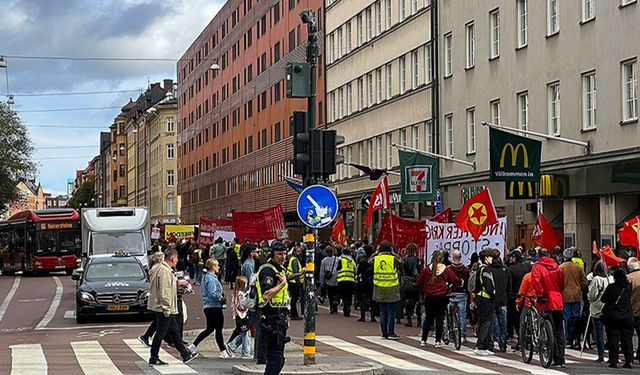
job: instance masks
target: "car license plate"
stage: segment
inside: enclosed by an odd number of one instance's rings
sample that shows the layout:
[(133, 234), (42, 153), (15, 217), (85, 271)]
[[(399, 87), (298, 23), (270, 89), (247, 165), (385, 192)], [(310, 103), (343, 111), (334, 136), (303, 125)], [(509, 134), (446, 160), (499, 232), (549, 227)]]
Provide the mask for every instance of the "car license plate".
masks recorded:
[(127, 305), (108, 305), (107, 308), (108, 311), (127, 311), (129, 310), (129, 306)]
[(65, 265), (57, 265), (56, 264), (55, 269), (64, 269), (65, 267)]

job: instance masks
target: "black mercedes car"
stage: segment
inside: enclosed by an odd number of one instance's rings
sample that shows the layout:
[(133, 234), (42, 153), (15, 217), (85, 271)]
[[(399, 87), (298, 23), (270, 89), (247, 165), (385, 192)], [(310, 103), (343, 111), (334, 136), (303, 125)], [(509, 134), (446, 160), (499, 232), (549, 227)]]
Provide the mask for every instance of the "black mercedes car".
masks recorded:
[(90, 257), (84, 269), (80, 268), (71, 278), (77, 280), (76, 305), (76, 323), (83, 323), (98, 315), (123, 314), (132, 314), (145, 315), (151, 313), (146, 309), (150, 286), (147, 274), (143, 266), (136, 257), (121, 253), (110, 255), (99, 255)]

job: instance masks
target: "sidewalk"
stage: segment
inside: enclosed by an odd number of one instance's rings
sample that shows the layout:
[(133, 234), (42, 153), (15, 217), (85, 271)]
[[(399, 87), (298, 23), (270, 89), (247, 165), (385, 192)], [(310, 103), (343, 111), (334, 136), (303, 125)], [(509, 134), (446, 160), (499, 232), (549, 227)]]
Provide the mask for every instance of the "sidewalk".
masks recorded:
[[(285, 375), (303, 374), (310, 375), (336, 374), (347, 375), (382, 375), (386, 373), (382, 365), (365, 362), (363, 363), (356, 363), (332, 364), (326, 363), (307, 366), (297, 363), (291, 364), (287, 363), (280, 374)], [(233, 367), (233, 373), (238, 375), (259, 374), (264, 374), (264, 365), (246, 364), (248, 365), (237, 365)], [(300, 362), (298, 361), (286, 361), (289, 362)]]

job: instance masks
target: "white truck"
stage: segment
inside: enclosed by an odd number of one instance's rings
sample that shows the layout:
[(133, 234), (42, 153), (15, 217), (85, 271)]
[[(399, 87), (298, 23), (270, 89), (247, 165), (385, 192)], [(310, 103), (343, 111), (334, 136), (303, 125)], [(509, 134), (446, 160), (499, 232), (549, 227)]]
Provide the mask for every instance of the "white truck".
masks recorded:
[(150, 221), (148, 209), (144, 207), (114, 207), (110, 208), (86, 208), (81, 211), (82, 245), (82, 251), (83, 259), (100, 254), (111, 254), (121, 250), (137, 257), (144, 266), (148, 267), (147, 253), (151, 246), (150, 239)]

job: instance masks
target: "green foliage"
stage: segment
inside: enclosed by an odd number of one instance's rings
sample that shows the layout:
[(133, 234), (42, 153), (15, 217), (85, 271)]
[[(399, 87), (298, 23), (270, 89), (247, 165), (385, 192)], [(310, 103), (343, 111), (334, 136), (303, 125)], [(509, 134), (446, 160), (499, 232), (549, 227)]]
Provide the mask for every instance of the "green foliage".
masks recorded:
[(86, 181), (76, 190), (74, 194), (69, 201), (68, 204), (71, 207), (77, 209), (81, 207), (95, 207), (95, 198), (94, 183), (95, 179), (92, 177)]
[(0, 211), (4, 211), (10, 203), (18, 198), (16, 187), (20, 178), (24, 178), (33, 177), (37, 172), (36, 164), (31, 159), (34, 151), (34, 147), (29, 136), (27, 127), (21, 121), (16, 112), (10, 109), (8, 105), (0, 101)]

